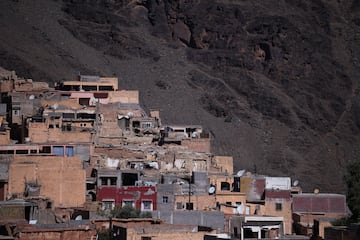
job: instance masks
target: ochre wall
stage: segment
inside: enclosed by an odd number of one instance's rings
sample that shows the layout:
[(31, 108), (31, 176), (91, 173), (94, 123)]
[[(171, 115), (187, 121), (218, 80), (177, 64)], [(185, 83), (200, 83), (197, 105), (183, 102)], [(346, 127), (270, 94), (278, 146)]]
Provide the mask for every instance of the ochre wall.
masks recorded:
[(75, 207), (82, 206), (85, 201), (85, 190), (86, 173), (82, 165), (82, 161), (77, 157), (43, 156), (27, 155), (16, 155), (12, 161), (9, 168), (9, 194), (24, 194), (25, 182), (36, 182), (41, 186), (40, 195), (51, 198), (54, 202), (54, 207)]
[(141, 240), (143, 236), (151, 236), (153, 240), (154, 239), (161, 240), (170, 240), (168, 239), (175, 240), (191, 239), (194, 240), (203, 240), (205, 232), (185, 232), (181, 231), (177, 232), (172, 232), (176, 230), (168, 231), (152, 232), (147, 234), (145, 233), (138, 233), (140, 232), (135, 230), (127, 228), (127, 240)]
[(90, 132), (70, 131), (62, 131), (61, 128), (54, 128), (48, 129), (47, 127), (47, 123), (31, 123), (30, 121), (29, 126), (29, 133), (30, 141), (33, 143), (39, 143), (56, 142), (60, 143), (72, 141), (70, 142), (90, 142), (91, 140), (91, 136)]
[(209, 152), (211, 151), (211, 147), (210, 138), (193, 138), (191, 139), (184, 139), (181, 141), (181, 145), (185, 146), (190, 150), (202, 152)]
[(121, 102), (122, 103), (132, 103), (139, 104), (139, 91), (137, 90), (123, 90), (119, 91), (109, 92), (109, 103)]
[[(289, 199), (267, 199), (265, 202), (265, 215), (274, 216), (284, 217), (285, 231), (286, 234), (291, 234), (292, 232), (292, 219), (291, 200)], [(276, 208), (276, 203), (281, 203), (282, 207), (282, 211), (277, 211)]]
[(58, 240), (79, 239), (92, 239), (91, 237), (96, 235), (96, 231), (91, 229), (90, 230), (86, 230), (84, 226), (84, 229), (74, 230), (65, 231), (67, 230), (59, 231), (46, 231), (20, 232), (19, 236), (20, 237), (15, 239), (24, 240), (31, 240), (35, 239), (40, 240)]

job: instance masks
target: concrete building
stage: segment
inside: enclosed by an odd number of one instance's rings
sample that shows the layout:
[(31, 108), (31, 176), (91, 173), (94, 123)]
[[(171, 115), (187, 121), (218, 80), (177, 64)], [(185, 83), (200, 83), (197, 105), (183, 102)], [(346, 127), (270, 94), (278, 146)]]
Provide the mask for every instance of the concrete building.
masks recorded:
[(284, 230), (284, 223), (282, 217), (260, 216), (235, 216), (230, 219), (230, 235), (235, 238), (242, 239), (240, 240), (247, 239), (281, 239), (285, 235)]
[(116, 206), (120, 206), (122, 207), (127, 205), (145, 212), (146, 211), (155, 211), (157, 206), (156, 189), (154, 186), (127, 186), (121, 187), (103, 186), (98, 189), (97, 196), (97, 200), (102, 203), (102, 210), (112, 210)]

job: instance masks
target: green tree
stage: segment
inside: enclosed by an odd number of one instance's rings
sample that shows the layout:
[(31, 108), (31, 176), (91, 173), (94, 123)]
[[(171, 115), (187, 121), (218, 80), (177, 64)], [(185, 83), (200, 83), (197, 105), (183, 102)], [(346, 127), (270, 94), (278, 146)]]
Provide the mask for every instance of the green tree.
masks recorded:
[(357, 161), (350, 163), (347, 168), (347, 171), (345, 175), (345, 180), (347, 187), (347, 203), (349, 207), (352, 212), (352, 220), (357, 220), (360, 216), (360, 161)]
[(122, 207), (116, 207), (112, 210), (111, 215), (116, 218), (126, 218), (124, 219), (131, 218), (151, 218), (152, 216), (151, 212), (141, 212), (140, 210), (136, 209), (131, 206), (126, 205)]

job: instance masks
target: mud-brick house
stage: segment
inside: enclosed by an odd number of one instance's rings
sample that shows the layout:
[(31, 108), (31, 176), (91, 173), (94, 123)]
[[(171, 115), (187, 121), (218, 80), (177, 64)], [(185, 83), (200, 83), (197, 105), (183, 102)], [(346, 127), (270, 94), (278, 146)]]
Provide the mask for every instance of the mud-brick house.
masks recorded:
[[(296, 194), (292, 196), (293, 203), (292, 204), (292, 208), (294, 225), (294, 229), (295, 233), (305, 235), (309, 235), (313, 233), (321, 235), (323, 238), (324, 228), (328, 225), (324, 222), (338, 219), (349, 216), (349, 211), (346, 203), (346, 199), (345, 195), (340, 194), (336, 194), (322, 193), (314, 192), (316, 193), (308, 193)], [(317, 229), (314, 229), (314, 221), (317, 220)]]
[(266, 189), (265, 192), (265, 214), (270, 216), (274, 216), (283, 217), (283, 225), (285, 234), (291, 234), (292, 232), (292, 211), (291, 206), (292, 202), (291, 197), (290, 190), (270, 189)]
[(203, 240), (206, 233), (207, 234), (214, 233), (214, 229), (207, 227), (203, 227), (198, 225), (188, 224), (169, 224), (162, 221), (154, 218), (150, 219), (145, 219), (140, 218), (136, 219), (112, 219), (111, 223), (107, 220), (98, 220), (94, 222), (98, 225), (98, 229), (106, 225), (106, 228), (110, 228), (113, 238), (113, 239), (124, 240), (122, 239), (143, 240), (155, 240), (153, 239), (166, 240), (170, 239), (177, 240), (186, 239)]
[(118, 102), (114, 103), (102, 104), (98, 105), (99, 118), (97, 122), (97, 128), (96, 145), (119, 145), (132, 143), (137, 144), (145, 144), (143, 143), (151, 144), (154, 140), (159, 138), (159, 120), (156, 116), (148, 115), (138, 103), (129, 103)]
[(159, 142), (161, 145), (164, 144), (175, 143), (185, 147), (190, 150), (194, 151), (203, 152), (211, 152), (210, 134), (205, 131), (202, 126), (196, 125), (167, 125), (161, 127), (160, 132), (160, 138)]
[(227, 174), (227, 173), (221, 173), (209, 175), (210, 183), (208, 190), (208, 196), (214, 200), (216, 208), (221, 211), (228, 215), (239, 214), (245, 214), (246, 198), (246, 193), (240, 191), (240, 188), (236, 187), (239, 183), (238, 179), (231, 174)]
[(8, 193), (10, 197), (42, 196), (50, 198), (53, 202), (53, 207), (69, 208), (74, 207), (82, 207), (85, 201), (85, 188), (86, 174), (83, 168), (83, 164), (79, 157), (74, 156), (70, 157), (47, 155), (15, 155), (9, 166), (9, 174)]
[(264, 214), (271, 216), (276, 216), (283, 217), (284, 221), (284, 230), (285, 234), (292, 234), (292, 210), (291, 187), (291, 181), (290, 177), (268, 177), (268, 176), (264, 178), (266, 179), (265, 186), (265, 194), (264, 192), (265, 200), (265, 210)]
[(0, 145), (3, 145), (10, 144), (10, 128), (8, 127), (7, 116), (7, 108), (6, 104), (4, 104), (0, 103)]
[(8, 174), (10, 161), (12, 158), (13, 157), (8, 155), (2, 154), (0, 154), (0, 201), (4, 201), (7, 200), (8, 190)]
[(39, 116), (29, 118), (28, 125), (28, 141), (33, 143), (56, 142), (66, 142), (70, 140), (74, 142), (92, 142), (94, 124), (96, 117), (96, 106), (85, 107), (78, 103), (76, 99), (70, 99), (66, 94), (54, 93), (53, 94), (43, 98), (41, 104), (43, 110)]
[(72, 81), (65, 81), (61, 83), (57, 83), (55, 87), (55, 89), (63, 91), (117, 91), (118, 89), (118, 78), (116, 77), (104, 77), (89, 75), (78, 75), (76, 79)]

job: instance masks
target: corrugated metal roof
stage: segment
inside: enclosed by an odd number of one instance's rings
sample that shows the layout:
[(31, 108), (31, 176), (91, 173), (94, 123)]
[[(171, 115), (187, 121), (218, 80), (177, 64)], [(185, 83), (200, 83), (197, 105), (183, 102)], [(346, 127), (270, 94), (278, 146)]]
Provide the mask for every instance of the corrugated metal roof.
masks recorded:
[(289, 190), (272, 190), (266, 189), (265, 192), (265, 199), (285, 199), (290, 200), (291, 196), (291, 191)]
[(304, 213), (342, 213), (346, 214), (347, 212), (346, 198), (345, 195), (337, 194), (297, 194), (293, 196), (293, 212)]

